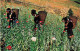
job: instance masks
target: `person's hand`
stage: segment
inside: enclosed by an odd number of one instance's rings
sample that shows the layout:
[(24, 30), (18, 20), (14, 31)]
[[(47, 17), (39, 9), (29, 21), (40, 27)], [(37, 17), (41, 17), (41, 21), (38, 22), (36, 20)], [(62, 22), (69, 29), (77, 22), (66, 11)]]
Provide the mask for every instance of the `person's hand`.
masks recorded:
[(9, 18), (7, 21), (9, 22)]

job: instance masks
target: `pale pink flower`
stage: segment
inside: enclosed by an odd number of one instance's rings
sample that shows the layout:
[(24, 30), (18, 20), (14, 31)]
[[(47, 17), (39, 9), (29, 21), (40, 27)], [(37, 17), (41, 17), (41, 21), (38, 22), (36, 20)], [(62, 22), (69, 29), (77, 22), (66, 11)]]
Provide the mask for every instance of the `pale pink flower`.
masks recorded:
[(32, 37), (31, 40), (35, 42), (36, 41), (36, 37)]
[(52, 40), (56, 40), (56, 38), (54, 37), (52, 37)]

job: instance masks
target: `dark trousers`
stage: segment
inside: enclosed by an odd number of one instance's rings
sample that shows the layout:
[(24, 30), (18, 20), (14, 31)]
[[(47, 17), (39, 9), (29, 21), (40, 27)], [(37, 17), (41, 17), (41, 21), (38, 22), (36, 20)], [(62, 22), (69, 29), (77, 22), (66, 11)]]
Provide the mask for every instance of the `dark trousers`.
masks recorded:
[(17, 19), (15, 20), (13, 20), (13, 24), (16, 25), (17, 23), (16, 24)]
[(70, 36), (74, 35), (73, 34), (73, 33), (72, 29), (67, 29), (68, 39), (71, 40)]
[(10, 20), (9, 23), (10, 26), (11, 24), (11, 22), (13, 26), (13, 20)]

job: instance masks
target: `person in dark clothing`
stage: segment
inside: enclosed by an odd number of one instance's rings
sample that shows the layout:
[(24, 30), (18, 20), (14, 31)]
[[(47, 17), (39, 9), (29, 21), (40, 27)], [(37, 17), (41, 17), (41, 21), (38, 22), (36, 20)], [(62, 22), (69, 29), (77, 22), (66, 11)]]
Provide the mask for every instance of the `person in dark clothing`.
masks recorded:
[(40, 31), (40, 25), (39, 21), (40, 23), (40, 18), (38, 14), (36, 14), (34, 20), (35, 24), (34, 28), (36, 28), (36, 24), (38, 24), (38, 27)]
[(40, 18), (38, 14), (36, 14), (34, 20), (35, 23), (38, 24), (40, 20)]
[(13, 27), (13, 23), (16, 19), (16, 15), (14, 11), (11, 11), (10, 7), (9, 9), (8, 7), (6, 13), (7, 11), (7, 20), (9, 20), (9, 27), (11, 24), (11, 22)]
[(70, 20), (67, 26), (67, 31), (68, 37), (71, 41), (71, 39), (74, 35), (73, 34), (72, 27), (73, 29), (73, 24), (71, 20)]
[(31, 13), (34, 17), (34, 21), (35, 23), (34, 28), (35, 30), (37, 24), (39, 29), (40, 31), (40, 25), (39, 21), (40, 23), (40, 18), (39, 14), (36, 14), (36, 10), (31, 10)]
[(13, 26), (13, 22), (16, 20), (16, 16), (14, 11), (13, 14), (12, 12), (10, 16), (12, 16), (10, 18), (9, 25), (11, 25), (11, 22)]
[(71, 38), (74, 37), (73, 32), (72, 30), (73, 26), (72, 20), (71, 20), (66, 17), (61, 20), (64, 22), (65, 22), (65, 27), (63, 33), (67, 30), (68, 38), (71, 42)]
[(9, 16), (11, 13), (11, 9), (9, 8), (8, 7), (6, 11), (7, 13), (7, 20), (11, 18)]

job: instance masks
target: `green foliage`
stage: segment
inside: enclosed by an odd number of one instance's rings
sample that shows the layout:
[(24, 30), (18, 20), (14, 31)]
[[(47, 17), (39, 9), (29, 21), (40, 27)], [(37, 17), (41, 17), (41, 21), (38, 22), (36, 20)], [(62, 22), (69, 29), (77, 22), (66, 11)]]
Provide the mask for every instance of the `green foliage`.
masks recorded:
[(80, 7), (80, 6), (79, 2), (80, 4), (80, 0), (72, 0), (70, 1), (74, 1), (73, 5), (74, 3), (74, 6)]
[(72, 16), (73, 14), (72, 8), (71, 10), (70, 8), (68, 12), (69, 16)]

